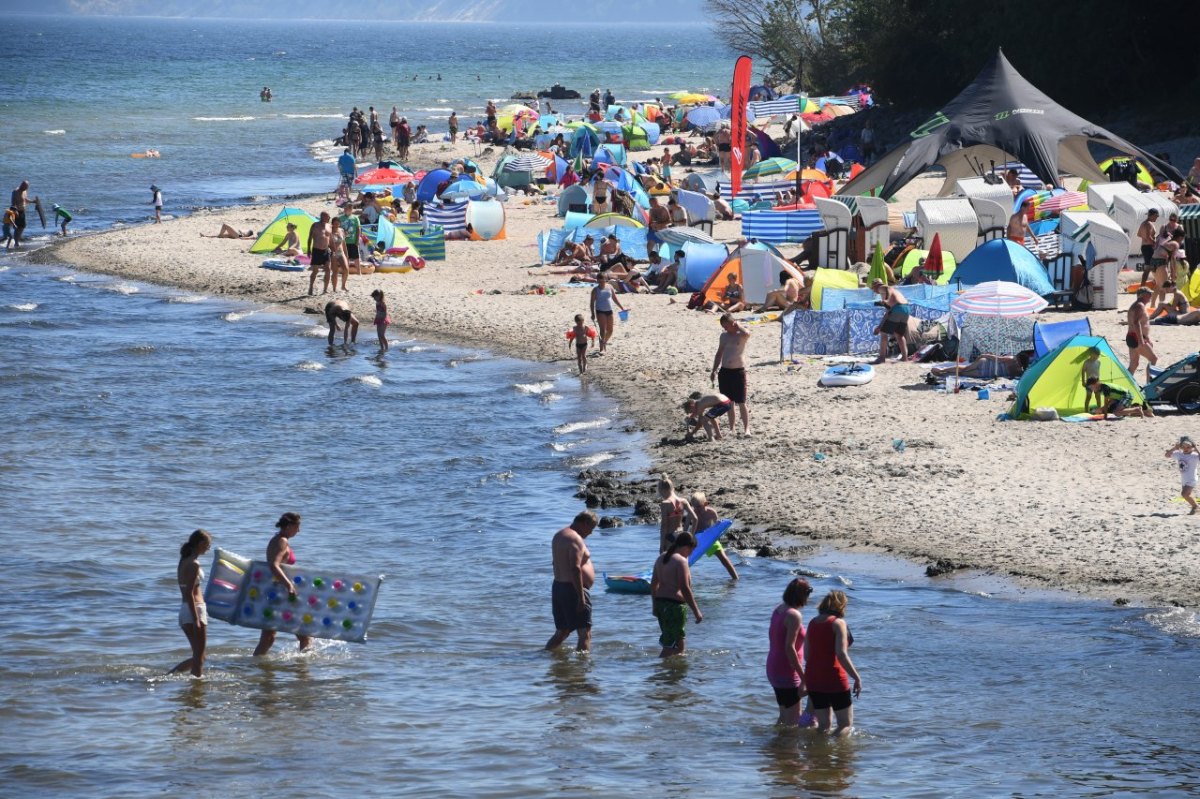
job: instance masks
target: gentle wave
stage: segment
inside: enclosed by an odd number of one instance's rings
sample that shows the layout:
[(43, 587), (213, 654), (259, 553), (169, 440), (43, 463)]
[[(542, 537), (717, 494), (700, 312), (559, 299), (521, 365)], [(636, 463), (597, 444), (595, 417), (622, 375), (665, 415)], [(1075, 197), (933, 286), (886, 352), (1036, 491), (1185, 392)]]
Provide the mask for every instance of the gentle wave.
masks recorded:
[(225, 314), (221, 317), (224, 321), (231, 322), (236, 322), (253, 315), (258, 312), (254, 310), (248, 311), (232, 311)]
[(202, 302), (208, 299), (203, 295), (188, 295), (176, 295), (167, 297), (164, 301), (171, 304), (189, 304)]
[(548, 404), (562, 399), (564, 397), (558, 393), (548, 392), (540, 395), (539, 400), (544, 404)]
[(590, 455), (570, 458), (565, 462), (573, 469), (588, 469), (615, 458), (615, 453), (601, 452)]
[(131, 295), (139, 292), (139, 287), (127, 284), (119, 283), (117, 284), (107, 284), (100, 287), (105, 290), (126, 295)]
[(356, 382), (375, 387), (382, 387), (383, 383), (382, 379), (375, 375), (360, 375), (351, 379), (351, 382)]
[(321, 338), (327, 337), (329, 328), (321, 326), (314, 326), (305, 329), (299, 332), (299, 335), (304, 337)]
[(251, 121), (257, 119), (252, 116), (210, 117), (199, 116), (191, 118), (195, 121), (211, 122), (230, 121)]
[(296, 368), (303, 371), (318, 371), (326, 368), (324, 364), (313, 361), (303, 361), (303, 362), (296, 364)]
[(65, 135), (66, 131), (62, 129), (55, 129), (53, 130), (45, 130), (42, 132), (46, 135)]
[(283, 114), (282, 116), (286, 118), (293, 119), (338, 119), (343, 117), (343, 114)]
[(554, 428), (553, 432), (558, 435), (565, 435), (579, 431), (604, 427), (610, 424), (610, 420), (606, 418), (601, 418), (596, 420), (567, 423)]
[(553, 388), (554, 384), (552, 381), (544, 381), (542, 382), (525, 384), (519, 383), (513, 385), (513, 388), (522, 393), (534, 395), (542, 394)]
[(36, 310), (39, 306), (37, 303), (21, 303), (19, 304), (13, 304), (6, 306), (8, 309), (27, 312)]
[(565, 452), (573, 449), (583, 442), (581, 441), (572, 441), (570, 442), (552, 442), (550, 445), (551, 449), (556, 452)]
[(1159, 611), (1149, 613), (1144, 617), (1148, 623), (1169, 635), (1193, 638), (1200, 638), (1200, 619), (1198, 619), (1196, 611), (1185, 608), (1170, 608)]

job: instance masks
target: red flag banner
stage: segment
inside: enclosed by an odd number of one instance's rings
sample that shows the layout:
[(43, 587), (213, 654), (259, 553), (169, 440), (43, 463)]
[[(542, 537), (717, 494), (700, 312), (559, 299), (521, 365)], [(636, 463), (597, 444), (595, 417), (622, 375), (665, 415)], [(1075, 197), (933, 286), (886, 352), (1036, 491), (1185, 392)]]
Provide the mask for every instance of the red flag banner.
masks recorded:
[(747, 121), (746, 116), (748, 97), (751, 83), (752, 61), (749, 56), (740, 56), (735, 63), (731, 99), (731, 169), (730, 180), (732, 193), (735, 198), (740, 190), (745, 158), (745, 146), (747, 130)]

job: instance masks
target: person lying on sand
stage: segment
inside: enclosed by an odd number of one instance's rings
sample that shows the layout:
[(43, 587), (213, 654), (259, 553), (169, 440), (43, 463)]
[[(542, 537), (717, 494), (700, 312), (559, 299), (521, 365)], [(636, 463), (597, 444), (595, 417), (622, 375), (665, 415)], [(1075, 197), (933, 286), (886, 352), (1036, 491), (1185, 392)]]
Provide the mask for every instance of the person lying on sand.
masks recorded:
[(256, 233), (252, 230), (247, 230), (244, 234), (228, 224), (223, 223), (218, 234), (213, 235), (205, 234), (200, 234), (201, 237), (208, 238), (239, 239), (249, 239), (256, 238)]
[(799, 307), (808, 307), (808, 297), (803, 279), (794, 277), (786, 269), (779, 272), (779, 278), (782, 288), (768, 293), (763, 304), (759, 309), (758, 313), (764, 313), (770, 310), (780, 310), (785, 314)]
[(954, 376), (984, 379), (1007, 377), (1019, 377), (1026, 369), (1035, 351), (1027, 350), (1014, 355), (1004, 355), (984, 354), (970, 363), (959, 366), (933, 367), (930, 374), (939, 378)]

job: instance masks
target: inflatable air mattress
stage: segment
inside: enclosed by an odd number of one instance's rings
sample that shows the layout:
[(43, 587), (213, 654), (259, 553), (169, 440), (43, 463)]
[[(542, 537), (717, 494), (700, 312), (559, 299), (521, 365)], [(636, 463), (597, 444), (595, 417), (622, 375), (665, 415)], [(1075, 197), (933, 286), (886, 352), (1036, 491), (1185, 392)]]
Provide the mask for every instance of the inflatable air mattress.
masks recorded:
[[(608, 590), (620, 593), (649, 594), (651, 590), (652, 571), (637, 575), (624, 575), (610, 576), (603, 572), (602, 577)], [(710, 527), (696, 534), (697, 546), (688, 560), (690, 566), (695, 564), (719, 539), (732, 525), (732, 520), (723, 520)]]
[(248, 628), (267, 629), (322, 638), (358, 642), (365, 641), (383, 576), (349, 575), (286, 565), (281, 567), (296, 587), (297, 597), (292, 600), (286, 588), (275, 581), (266, 562), (249, 560), (226, 550), (216, 549), (208, 582), (204, 595), (210, 617)]
[(290, 272), (301, 272), (305, 270), (306, 266), (294, 259), (276, 258), (271, 258), (262, 261), (262, 267), (268, 269)]
[(839, 364), (829, 367), (819, 380), (819, 385), (829, 387), (863, 385), (870, 382), (874, 376), (874, 368), (868, 364), (853, 363), (855, 364)]

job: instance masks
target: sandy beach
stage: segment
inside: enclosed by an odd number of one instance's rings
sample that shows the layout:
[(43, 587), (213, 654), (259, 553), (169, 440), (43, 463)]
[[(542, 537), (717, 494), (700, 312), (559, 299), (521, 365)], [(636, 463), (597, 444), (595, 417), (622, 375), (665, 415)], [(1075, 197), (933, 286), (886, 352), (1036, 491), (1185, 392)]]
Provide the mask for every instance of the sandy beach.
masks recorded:
[[(1162, 453), (1181, 435), (1197, 433), (1193, 416), (1078, 424), (999, 421), (1007, 391), (980, 402), (974, 393), (940, 394), (922, 382), (927, 366), (888, 363), (868, 386), (827, 390), (816, 385), (827, 364), (815, 357), (796, 364), (779, 362), (779, 324), (755, 324), (748, 350), (752, 437), (683, 444), (679, 403), (692, 391), (705, 388), (720, 329), (715, 315), (693, 312), (664, 295), (620, 295), (631, 312), (629, 323), (619, 324), (609, 354), (591, 361), (586, 379), (617, 399), (647, 433), (656, 470), (668, 473), (686, 490), (704, 489), (738, 525), (767, 535), (786, 557), (797, 557), (819, 545), (887, 553), (947, 567), (970, 568), (1120, 601), (1191, 605), (1200, 604), (1200, 524), (1178, 497), (1178, 470)], [(374, 348), (372, 289), (385, 290), (397, 337), (420, 337), (491, 349), (513, 356), (575, 367), (562, 337), (574, 314), (587, 311), (587, 288), (561, 288), (554, 294), (529, 293), (529, 286), (559, 286), (565, 277), (539, 274), (535, 242), (538, 232), (560, 227), (552, 201), (517, 198), (507, 203), (507, 241), (447, 243), (447, 259), (418, 272), (350, 277), (350, 297), (363, 326), (358, 348)], [(299, 312), (320, 312), (327, 297), (307, 297), (307, 274), (265, 271), (246, 241), (203, 238), (225, 224), (258, 230), (275, 217), (278, 204), (197, 213), (183, 219), (69, 239), (36, 252), (33, 259), (215, 295), (233, 296)], [(1187, 327), (1155, 327), (1155, 345), (1164, 366), (1195, 350), (1195, 332)], [(1090, 312), (1093, 330), (1125, 357), (1123, 311)], [(414, 147), (418, 160), (433, 162), (474, 155), (470, 145)], [(940, 180), (924, 178), (904, 189), (899, 206), (935, 192)], [(293, 203), (314, 214), (333, 209), (332, 194)], [(717, 224), (715, 238), (732, 242), (741, 232), (737, 221)], [(499, 152), (479, 159), (487, 173)], [(892, 449), (895, 438), (907, 442), (903, 453)]]

